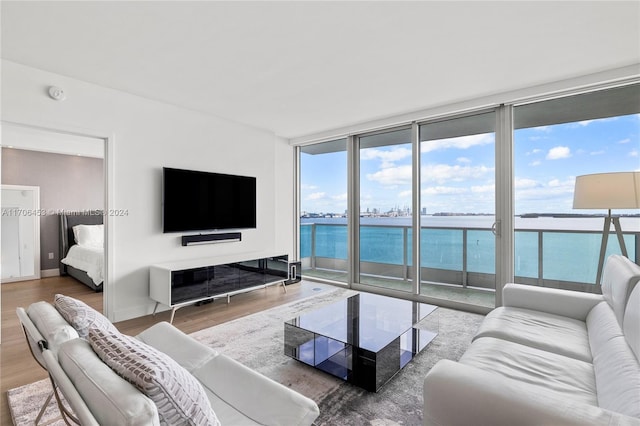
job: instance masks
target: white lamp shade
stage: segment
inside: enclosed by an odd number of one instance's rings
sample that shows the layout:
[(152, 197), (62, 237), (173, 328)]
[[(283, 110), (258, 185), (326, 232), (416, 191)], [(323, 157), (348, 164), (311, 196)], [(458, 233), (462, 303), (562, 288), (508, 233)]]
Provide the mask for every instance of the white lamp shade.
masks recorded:
[(575, 209), (633, 209), (640, 208), (640, 172), (619, 172), (615, 173), (606, 173), (583, 175), (576, 178), (575, 185), (573, 207)]

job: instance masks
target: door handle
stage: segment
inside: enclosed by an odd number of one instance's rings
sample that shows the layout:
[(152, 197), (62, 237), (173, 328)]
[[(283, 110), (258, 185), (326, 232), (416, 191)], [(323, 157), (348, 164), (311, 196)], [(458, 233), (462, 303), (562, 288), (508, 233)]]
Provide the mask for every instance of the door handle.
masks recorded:
[(495, 236), (500, 236), (500, 227), (501, 221), (498, 220), (492, 224), (491, 231), (494, 235)]

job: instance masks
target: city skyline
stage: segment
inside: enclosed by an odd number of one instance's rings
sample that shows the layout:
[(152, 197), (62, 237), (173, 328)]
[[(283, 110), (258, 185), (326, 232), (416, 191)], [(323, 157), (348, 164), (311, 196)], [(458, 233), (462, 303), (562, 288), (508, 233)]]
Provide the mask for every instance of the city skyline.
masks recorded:
[[(598, 211), (574, 210), (572, 206), (575, 177), (583, 174), (640, 170), (640, 114), (515, 130), (514, 137), (515, 213), (568, 213), (579, 214), (602, 213)], [(494, 212), (495, 158), (494, 150), (495, 140), (493, 133), (421, 142), (421, 211), (431, 214), (442, 212), (490, 214)], [(407, 143), (362, 149), (360, 155), (361, 212), (376, 210), (384, 212), (411, 205), (411, 144)], [(344, 213), (347, 208), (347, 177), (346, 150), (327, 154), (316, 155), (302, 154), (301, 175), (301, 211), (309, 213)]]

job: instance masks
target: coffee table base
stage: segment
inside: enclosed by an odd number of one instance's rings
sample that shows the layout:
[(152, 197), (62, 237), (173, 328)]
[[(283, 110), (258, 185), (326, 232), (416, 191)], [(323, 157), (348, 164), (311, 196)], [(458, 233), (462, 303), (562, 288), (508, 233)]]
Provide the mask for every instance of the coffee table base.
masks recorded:
[[(419, 329), (414, 326), (394, 339), (392, 337), (388, 344), (376, 351), (372, 351), (361, 348), (365, 344), (359, 345), (346, 343), (306, 329), (295, 320), (285, 322), (284, 335), (284, 349), (285, 355), (344, 380), (371, 392), (376, 392), (406, 365), (417, 354), (422, 350), (437, 336), (437, 332), (423, 329)], [(437, 311), (429, 314), (429, 321), (436, 324), (435, 328), (430, 328), (437, 331)]]

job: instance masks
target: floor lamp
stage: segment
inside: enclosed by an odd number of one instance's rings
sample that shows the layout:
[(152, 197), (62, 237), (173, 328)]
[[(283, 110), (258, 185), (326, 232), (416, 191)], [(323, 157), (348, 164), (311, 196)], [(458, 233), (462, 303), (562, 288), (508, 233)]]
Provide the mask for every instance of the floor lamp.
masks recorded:
[(626, 247), (621, 229), (619, 217), (611, 215), (611, 209), (635, 209), (640, 208), (640, 172), (619, 172), (615, 173), (603, 173), (578, 176), (575, 182), (573, 209), (608, 209), (608, 214), (605, 218), (596, 280), (596, 284), (600, 284), (606, 250), (611, 224), (613, 223), (623, 257), (628, 257)]

